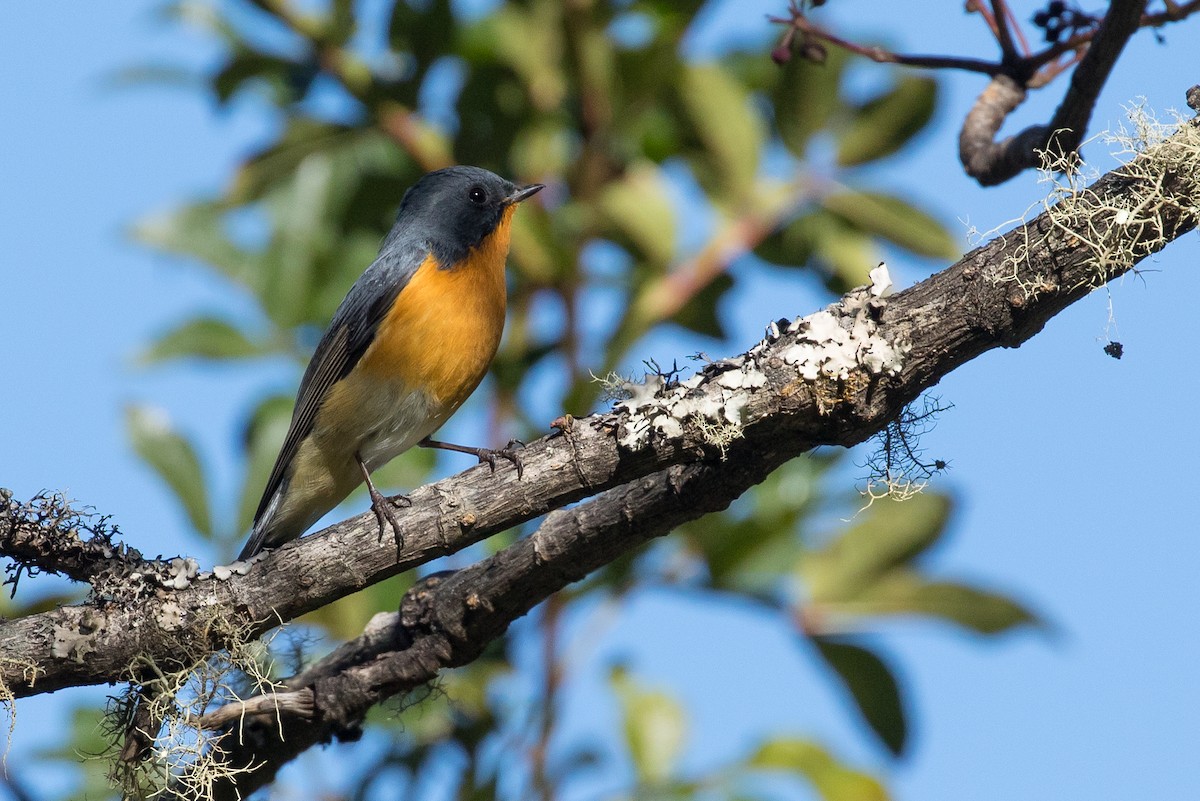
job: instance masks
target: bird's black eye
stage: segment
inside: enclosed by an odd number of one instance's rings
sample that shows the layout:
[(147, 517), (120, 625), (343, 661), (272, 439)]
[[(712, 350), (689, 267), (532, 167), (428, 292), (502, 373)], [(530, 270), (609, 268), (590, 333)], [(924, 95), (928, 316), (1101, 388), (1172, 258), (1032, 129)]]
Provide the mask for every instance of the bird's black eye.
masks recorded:
[(484, 204), (487, 198), (487, 193), (481, 186), (475, 185), (468, 190), (468, 197), (471, 202), (477, 205), (481, 205)]

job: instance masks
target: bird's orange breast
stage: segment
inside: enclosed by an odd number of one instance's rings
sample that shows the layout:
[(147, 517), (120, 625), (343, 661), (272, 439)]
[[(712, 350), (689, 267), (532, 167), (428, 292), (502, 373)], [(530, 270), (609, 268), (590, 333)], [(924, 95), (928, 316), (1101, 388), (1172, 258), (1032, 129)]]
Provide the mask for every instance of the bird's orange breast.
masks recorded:
[(398, 295), (358, 367), (373, 378), (396, 380), (410, 390), (420, 390), (449, 412), (462, 403), (482, 379), (497, 350), (503, 330), (506, 304), (505, 264), (509, 247), (511, 218), (515, 207), (507, 207), (497, 228), (458, 264), (444, 270), (430, 254)]

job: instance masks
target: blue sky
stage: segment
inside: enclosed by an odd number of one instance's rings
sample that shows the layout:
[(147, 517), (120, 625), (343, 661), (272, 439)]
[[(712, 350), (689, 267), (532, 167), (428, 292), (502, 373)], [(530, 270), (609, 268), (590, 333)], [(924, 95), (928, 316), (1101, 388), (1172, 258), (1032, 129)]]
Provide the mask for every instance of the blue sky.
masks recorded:
[[(603, 727), (607, 713), (595, 667), (615, 653), (630, 654), (639, 679), (679, 694), (693, 714), (686, 763), (693, 768), (732, 757), (765, 731), (823, 737), (852, 761), (884, 774), (899, 799), (1125, 798), (1172, 797), (1193, 790), (1200, 738), (1200, 694), (1193, 675), (1200, 653), (1194, 619), (1200, 604), (1200, 553), (1190, 479), (1200, 440), (1191, 411), (1200, 383), (1194, 369), (1194, 273), (1200, 249), (1194, 233), (1111, 288), (1111, 303), (1126, 356), (1119, 362), (1103, 355), (1110, 301), (1103, 290), (1068, 310), (1019, 351), (991, 352), (946, 378), (936, 392), (953, 405), (925, 443), (953, 467), (938, 483), (959, 501), (950, 536), (935, 555), (934, 570), (1011, 592), (1051, 621), (1052, 634), (1023, 632), (987, 642), (930, 624), (901, 623), (871, 639), (896, 667), (908, 691), (914, 734), (909, 757), (892, 763), (857, 729), (843, 700), (775, 625), (729, 609), (699, 609), (670, 594), (644, 593), (586, 654), (563, 737)], [(221, 187), (236, 162), (266, 133), (258, 116), (237, 105), (223, 113), (198, 92), (157, 88), (117, 89), (108, 78), (122, 68), (163, 60), (202, 67), (218, 55), (207, 39), (155, 20), (155, 2), (117, 4), (5, 4), (0, 9), (0, 331), (6, 366), (0, 411), (0, 483), (22, 496), (57, 488), (115, 518), (131, 542), (149, 554), (195, 548), (183, 538), (184, 520), (167, 493), (131, 453), (120, 422), (126, 403), (152, 403), (202, 440), (207, 463), (228, 470), (239, 410), (249, 398), (295, 381), (290, 370), (217, 370), (194, 365), (146, 373), (133, 366), (139, 347), (187, 312), (250, 309), (203, 273), (137, 247), (123, 233), (135, 219)], [(984, 191), (962, 175), (954, 156), (958, 122), (982, 84), (976, 76), (945, 75), (945, 103), (921, 141), (869, 177), (984, 231), (1018, 216), (1044, 192), (1032, 174)], [(1143, 95), (1153, 108), (1182, 107), (1185, 88), (1200, 80), (1191, 46), (1199, 21), (1166, 30), (1167, 47), (1147, 33), (1135, 38), (1096, 107), (1094, 128), (1120, 123), (1124, 105)], [(831, 3), (826, 18), (916, 52), (992, 53), (978, 20), (960, 14), (961, 5), (846, 2)], [(740, 349), (753, 343), (767, 320), (810, 312), (820, 303), (813, 293), (752, 265), (739, 265), (739, 288), (724, 310)], [(698, 58), (738, 41), (762, 41), (765, 13), (781, 11), (780, 2), (725, 3), (688, 46)], [(78, 692), (21, 702), (11, 760), (56, 739), (68, 700), (86, 696)], [(1019, 123), (1045, 119), (1062, 86), (1035, 96)], [(932, 265), (894, 260), (891, 266), (901, 288), (926, 276)], [(652, 340), (639, 357), (670, 357), (673, 342)], [(1085, 152), (1104, 167), (1104, 145), (1092, 144)], [(38, 777), (51, 789), (62, 777)]]

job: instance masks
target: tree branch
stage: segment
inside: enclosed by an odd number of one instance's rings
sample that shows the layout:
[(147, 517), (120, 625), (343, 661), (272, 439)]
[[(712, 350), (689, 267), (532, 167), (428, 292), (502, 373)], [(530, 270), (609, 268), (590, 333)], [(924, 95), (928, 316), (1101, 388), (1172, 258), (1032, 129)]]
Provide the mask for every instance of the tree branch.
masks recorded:
[(218, 649), (383, 579), (577, 500), (603, 492), (589, 504), (549, 515), (537, 533), (468, 569), (424, 583), (408, 597), (396, 627), (363, 635), (383, 651), (364, 662), (353, 643), (286, 684), (285, 690), (313, 687), (315, 712), (311, 722), (289, 719), (286, 742), (254, 744), (270, 773), (304, 745), (357, 729), (363, 710), (383, 697), (425, 683), (443, 667), (463, 664), (541, 599), (652, 536), (724, 505), (780, 463), (819, 444), (855, 445), (885, 427), (905, 406), (955, 368), (994, 347), (1017, 347), (1061, 310), (1195, 227), (1196, 198), (1200, 197), (1200, 131), (1193, 120), (1163, 142), (1145, 147), (1132, 161), (930, 278), (886, 300), (857, 289), (826, 310), (769, 331), (767, 338), (739, 357), (711, 364), (693, 378), (676, 386), (656, 376), (610, 413), (557, 421), (559, 432), (528, 446), (524, 481), (511, 470), (474, 469), (412, 493), (413, 506), (401, 517), (407, 545), (403, 553), (378, 544), (375, 521), (369, 512), (282, 547), (249, 565), (179, 573), (169, 580), (134, 573), (105, 580), (90, 601), (0, 624), (0, 682), (17, 698), (77, 685), (136, 680), (135, 664), (187, 668), (187, 655)]
[(170, 560), (145, 560), (139, 551), (114, 540), (117, 529), (108, 525), (108, 518), (75, 509), (63, 495), (42, 493), (27, 502), (16, 501), (11, 490), (0, 488), (0, 555), (13, 560), (7, 570), (14, 593), (21, 573), (53, 572), (76, 581), (99, 585), (111, 577), (121, 577), (135, 571), (167, 581), (182, 567)]
[(443, 669), (470, 663), (516, 619), (557, 591), (652, 538), (665, 535), (681, 523), (723, 508), (787, 459), (769, 444), (742, 440), (730, 448), (724, 461), (673, 466), (601, 495), (580, 507), (552, 512), (533, 535), (466, 569), (426, 577), (405, 594), (399, 614), (376, 615), (366, 633), (300, 674), (283, 682), (288, 687), (313, 688), (314, 717), (262, 715), (245, 727), (231, 726), (226, 737), (227, 764), (235, 768), (213, 796), (217, 799), (237, 799), (271, 782), (279, 768), (312, 746), (348, 733), (355, 737), (370, 707), (428, 683)]
[(1032, 72), (1024, 69), (1024, 75), (1014, 75), (1011, 71), (994, 76), (965, 119), (960, 133), (959, 154), (966, 173), (985, 186), (1002, 183), (1025, 169), (1041, 166), (1044, 150), (1054, 162), (1077, 150), (1082, 141), (1096, 100), (1127, 41), (1141, 26), (1146, 0), (1114, 0), (1101, 25), (1090, 37), (1086, 53), (1072, 74), (1069, 88), (1049, 124), (1032, 126), (999, 142), (995, 138), (1008, 115), (1023, 102)]
[[(861, 45), (838, 36), (811, 21), (797, 2), (790, 3), (788, 17), (772, 17), (771, 21), (787, 26), (780, 45), (771, 56), (781, 63), (791, 56), (791, 45), (798, 33), (801, 43), (825, 42), (878, 62), (930, 69), (960, 69), (992, 77), (963, 122), (959, 140), (959, 157), (966, 173), (985, 186), (1001, 184), (1026, 169), (1041, 166), (1044, 150), (1055, 160), (1076, 152), (1084, 137), (1097, 98), (1126, 43), (1137, 30), (1148, 27), (1158, 28), (1200, 12), (1200, 0), (1179, 3), (1169, 0), (1162, 12), (1146, 13), (1147, 0), (1113, 0), (1101, 24), (1072, 34), (1034, 54), (1028, 54), (1024, 37), (1005, 1), (993, 0), (991, 10), (980, 0), (968, 0), (966, 10), (980, 15), (1001, 47), (1001, 57), (994, 61), (956, 56), (899, 54), (877, 46)], [(1025, 101), (1027, 89), (1040, 88), (1074, 66), (1070, 84), (1052, 119), (1046, 124), (1034, 125), (997, 142), (1000, 130), (1008, 116)], [(1023, 52), (1017, 50), (1013, 33), (1021, 39)]]

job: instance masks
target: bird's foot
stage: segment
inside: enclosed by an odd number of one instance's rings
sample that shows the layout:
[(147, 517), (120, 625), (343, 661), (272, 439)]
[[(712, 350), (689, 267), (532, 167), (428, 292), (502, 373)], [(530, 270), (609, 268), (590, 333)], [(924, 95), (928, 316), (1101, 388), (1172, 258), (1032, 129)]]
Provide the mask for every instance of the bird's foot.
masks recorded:
[(510, 440), (504, 448), (498, 449), (482, 448), (458, 445), (425, 438), (418, 444), (422, 447), (439, 449), (475, 455), (481, 464), (487, 463), (494, 473), (497, 457), (502, 458), (512, 463), (516, 468), (519, 480), (523, 475), (523, 463), (517, 450), (524, 447), (524, 443), (516, 439)]
[(486, 463), (494, 473), (497, 456), (511, 462), (516, 468), (519, 480), (523, 474), (523, 462), (517, 450), (524, 448), (524, 442), (514, 439), (508, 442), (503, 449), (476, 448), (475, 452), (481, 464)]
[(372, 502), (372, 509), (375, 515), (379, 528), (379, 541), (382, 545), (386, 526), (390, 525), (393, 532), (398, 558), (403, 548), (404, 540), (401, 527), (394, 513), (393, 508), (408, 508), (413, 504), (407, 496), (399, 495), (391, 499), (386, 498), (378, 491), (370, 477), (370, 472), (360, 454), (355, 452), (355, 459), (360, 469)]
[(401, 527), (393, 509), (412, 507), (412, 501), (407, 496), (399, 495), (389, 499), (381, 494), (373, 485), (368, 485), (372, 506), (379, 528), (379, 541), (382, 545), (387, 527), (391, 527), (398, 553), (402, 550), (404, 541)]

